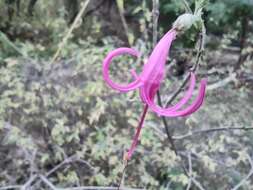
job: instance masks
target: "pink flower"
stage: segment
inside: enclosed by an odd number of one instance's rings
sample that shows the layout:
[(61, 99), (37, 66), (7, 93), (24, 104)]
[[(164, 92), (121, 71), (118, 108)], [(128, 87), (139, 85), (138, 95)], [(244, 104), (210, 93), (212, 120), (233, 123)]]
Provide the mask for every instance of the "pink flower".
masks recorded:
[(129, 160), (135, 147), (137, 143), (138, 138), (144, 119), (146, 113), (148, 108), (160, 116), (175, 117), (182, 116), (186, 116), (191, 114), (198, 110), (202, 104), (204, 99), (207, 80), (202, 78), (200, 85), (199, 93), (195, 99), (191, 104), (184, 108), (183, 108), (188, 102), (192, 96), (194, 89), (196, 81), (195, 74), (191, 73), (190, 81), (190, 85), (183, 98), (176, 104), (168, 108), (163, 108), (155, 104), (154, 99), (156, 94), (159, 89), (161, 81), (164, 79), (165, 73), (165, 65), (167, 56), (171, 46), (172, 42), (176, 37), (177, 32), (173, 29), (165, 34), (155, 47), (143, 69), (141, 73), (138, 76), (135, 71), (131, 71), (134, 79), (131, 83), (127, 85), (123, 85), (117, 84), (112, 81), (109, 76), (109, 67), (113, 58), (120, 55), (125, 54), (129, 54), (138, 58), (139, 54), (136, 50), (129, 48), (119, 48), (109, 53), (104, 60), (103, 65), (103, 75), (104, 79), (110, 87), (121, 92), (127, 92), (132, 90), (139, 89), (140, 91), (140, 96), (145, 105), (144, 113), (142, 117), (131, 147), (128, 153)]

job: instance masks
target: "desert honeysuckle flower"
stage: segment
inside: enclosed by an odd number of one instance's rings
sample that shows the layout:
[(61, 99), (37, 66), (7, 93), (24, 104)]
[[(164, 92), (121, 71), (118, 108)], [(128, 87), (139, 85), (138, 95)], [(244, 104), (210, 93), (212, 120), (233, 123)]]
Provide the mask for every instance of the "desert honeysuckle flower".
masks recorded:
[(144, 119), (147, 112), (148, 108), (154, 112), (159, 116), (173, 117), (186, 116), (191, 114), (198, 110), (202, 104), (204, 99), (207, 80), (203, 78), (200, 83), (200, 87), (199, 92), (197, 96), (189, 106), (183, 108), (188, 102), (192, 96), (194, 89), (196, 81), (195, 75), (192, 71), (190, 78), (190, 82), (189, 87), (184, 96), (178, 103), (170, 107), (166, 108), (161, 107), (155, 104), (154, 99), (155, 96), (165, 75), (165, 69), (166, 59), (171, 46), (172, 42), (176, 37), (177, 33), (177, 30), (173, 28), (165, 34), (155, 47), (149, 58), (142, 71), (139, 75), (133, 70), (131, 72), (134, 79), (131, 83), (127, 85), (123, 85), (117, 84), (112, 81), (109, 76), (109, 67), (114, 57), (124, 54), (129, 54), (138, 58), (139, 54), (136, 50), (129, 48), (119, 48), (110, 52), (106, 57), (103, 62), (103, 77), (107, 84), (112, 88), (121, 92), (127, 92), (132, 90), (139, 89), (142, 102), (145, 104), (144, 110), (142, 115), (135, 135), (131, 146), (129, 150), (127, 155), (126, 160), (130, 159), (137, 144), (140, 131), (143, 125)]

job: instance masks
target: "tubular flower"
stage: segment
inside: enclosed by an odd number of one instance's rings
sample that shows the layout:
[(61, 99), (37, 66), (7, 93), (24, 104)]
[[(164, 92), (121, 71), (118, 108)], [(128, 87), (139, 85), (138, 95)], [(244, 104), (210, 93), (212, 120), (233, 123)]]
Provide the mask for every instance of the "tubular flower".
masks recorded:
[(140, 131), (142, 127), (146, 112), (147, 112), (148, 108), (160, 116), (174, 117), (185, 116), (189, 115), (193, 113), (199, 109), (203, 102), (205, 94), (205, 90), (207, 82), (207, 79), (202, 79), (200, 84), (200, 88), (197, 96), (189, 106), (183, 108), (188, 102), (192, 96), (196, 82), (196, 78), (194, 73), (192, 72), (190, 76), (190, 83), (188, 89), (183, 97), (179, 102), (172, 106), (167, 108), (160, 107), (160, 106), (155, 104), (154, 99), (155, 96), (165, 75), (165, 69), (166, 59), (170, 49), (171, 45), (177, 34), (176, 30), (172, 29), (165, 34), (156, 45), (147, 62), (144, 66), (142, 72), (138, 75), (134, 70), (130, 71), (134, 79), (133, 81), (126, 85), (117, 84), (112, 81), (109, 76), (109, 67), (114, 57), (124, 54), (129, 54), (138, 58), (139, 54), (136, 50), (129, 48), (119, 48), (110, 52), (106, 57), (103, 62), (103, 75), (104, 79), (108, 85), (112, 88), (121, 92), (127, 92), (132, 90), (139, 89), (141, 98), (145, 106), (138, 128), (131, 147), (128, 153), (128, 158), (129, 160), (137, 143)]

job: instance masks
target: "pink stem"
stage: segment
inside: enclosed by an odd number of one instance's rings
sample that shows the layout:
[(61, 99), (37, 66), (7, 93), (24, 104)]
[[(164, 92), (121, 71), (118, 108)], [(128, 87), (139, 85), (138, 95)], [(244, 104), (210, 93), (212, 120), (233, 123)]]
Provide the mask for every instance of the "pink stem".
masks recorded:
[(135, 149), (138, 142), (138, 140), (141, 130), (142, 129), (146, 114), (148, 110), (148, 106), (149, 105), (145, 104), (145, 107), (144, 107), (142, 115), (139, 123), (134, 137), (132, 142), (131, 147), (128, 152), (127, 155), (127, 160), (130, 160), (133, 153)]

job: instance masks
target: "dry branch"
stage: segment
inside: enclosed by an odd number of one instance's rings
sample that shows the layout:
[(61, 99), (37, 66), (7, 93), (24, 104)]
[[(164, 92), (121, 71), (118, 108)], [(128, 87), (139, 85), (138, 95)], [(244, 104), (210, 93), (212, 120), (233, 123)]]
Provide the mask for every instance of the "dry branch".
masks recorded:
[(208, 133), (222, 131), (230, 131), (239, 130), (244, 131), (253, 130), (253, 128), (251, 127), (246, 127), (248, 128), (242, 127), (236, 127), (234, 128), (224, 127), (222, 128), (216, 128), (208, 129), (200, 130), (192, 131), (184, 135), (178, 136), (172, 136), (173, 140), (180, 140), (191, 137), (197, 135), (203, 134), (204, 133)]
[(78, 14), (75, 19), (73, 23), (67, 33), (65, 37), (64, 37), (59, 45), (57, 50), (52, 59), (50, 63), (54, 63), (57, 59), (61, 52), (67, 41), (70, 37), (73, 31), (82, 17), (83, 14), (90, 1), (91, 0), (86, 0)]
[(250, 171), (247, 176), (240, 181), (232, 190), (238, 190), (241, 186), (245, 184), (249, 178), (253, 175), (253, 162), (250, 156), (247, 154), (247, 158), (249, 162), (251, 167)]

